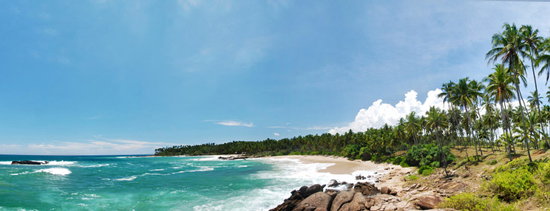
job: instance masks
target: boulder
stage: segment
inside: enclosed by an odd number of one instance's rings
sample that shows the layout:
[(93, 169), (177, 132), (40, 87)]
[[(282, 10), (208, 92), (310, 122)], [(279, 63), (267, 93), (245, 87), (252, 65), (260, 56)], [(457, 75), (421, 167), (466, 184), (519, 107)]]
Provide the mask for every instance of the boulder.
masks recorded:
[(15, 165), (21, 164), (26, 165), (37, 165), (48, 164), (48, 161), (41, 162), (35, 161), (23, 160), (25, 161), (12, 161), (12, 163), (10, 164)]
[(386, 186), (384, 186), (380, 189), (380, 193), (383, 194), (390, 194), (391, 190)]
[(440, 202), (444, 201), (444, 198), (439, 196), (425, 195), (427, 196), (419, 196), (415, 202), (415, 204), (418, 206), (422, 209), (434, 209)]
[(374, 185), (367, 182), (363, 183), (359, 182), (355, 184), (354, 189), (355, 192), (361, 192), (363, 195), (367, 196), (374, 195), (380, 192)]
[(307, 197), (315, 193), (323, 191), (323, 187), (324, 189), (325, 185), (322, 186), (318, 184), (315, 184), (311, 186), (306, 189), (305, 192), (304, 197)]
[(343, 204), (338, 211), (357, 211), (364, 210), (366, 209), (365, 202), (366, 204), (366, 200), (365, 198), (361, 193), (357, 192), (354, 195), (352, 200), (348, 203)]
[(341, 184), (336, 180), (332, 179), (331, 179), (327, 186), (330, 187), (336, 187)]
[(354, 192), (350, 191), (342, 191), (338, 194), (337, 194), (332, 203), (331, 209), (329, 210), (334, 211), (338, 211), (343, 204), (346, 203), (350, 202), (353, 198), (354, 196)]
[(308, 197), (298, 204), (293, 210), (294, 211), (316, 210), (320, 210), (325, 209), (323, 210), (328, 210), (332, 197), (327, 194), (323, 192), (317, 192)]

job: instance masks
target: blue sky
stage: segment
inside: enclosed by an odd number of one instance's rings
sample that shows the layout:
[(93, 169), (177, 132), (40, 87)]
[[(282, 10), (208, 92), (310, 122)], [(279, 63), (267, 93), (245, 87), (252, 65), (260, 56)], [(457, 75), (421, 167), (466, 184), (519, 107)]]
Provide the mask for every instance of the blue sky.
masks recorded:
[[(480, 80), (491, 72), (484, 55), (491, 47), (491, 35), (500, 31), (503, 23), (529, 24), (540, 30), (541, 35), (548, 36), (550, 28), (550, 5), (541, 2), (503, 1), (349, 1), (342, 3), (330, 1), (124, 1), (99, 0), (89, 1), (0, 1), (0, 154), (122, 154), (153, 153), (154, 148), (173, 145), (289, 137), (374, 126), (391, 120), (364, 121), (360, 119), (376, 116), (399, 115), (394, 113), (439, 103), (436, 99), (426, 100), (429, 92), (441, 87), (442, 83), (468, 76)], [(376, 110), (376, 101), (379, 106), (395, 110)], [(362, 111), (374, 113), (365, 117)]]

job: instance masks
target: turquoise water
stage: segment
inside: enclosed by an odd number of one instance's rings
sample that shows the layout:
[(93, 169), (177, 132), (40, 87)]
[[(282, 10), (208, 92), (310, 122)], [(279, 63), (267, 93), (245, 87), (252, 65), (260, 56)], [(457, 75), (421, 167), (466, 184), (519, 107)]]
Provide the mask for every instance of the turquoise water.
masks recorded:
[[(22, 156), (0, 155), (0, 210), (267, 210), (279, 204), (290, 195), (290, 191), (304, 185), (310, 185), (316, 183), (324, 183), (339, 176), (326, 173), (319, 173), (315, 170), (325, 168), (329, 164), (303, 164), (295, 160), (283, 159), (259, 159), (228, 161), (222, 161), (212, 157), (137, 157), (115, 156)], [(20, 160), (51, 161), (46, 165), (35, 166), (27, 165), (10, 165), (12, 160)]]

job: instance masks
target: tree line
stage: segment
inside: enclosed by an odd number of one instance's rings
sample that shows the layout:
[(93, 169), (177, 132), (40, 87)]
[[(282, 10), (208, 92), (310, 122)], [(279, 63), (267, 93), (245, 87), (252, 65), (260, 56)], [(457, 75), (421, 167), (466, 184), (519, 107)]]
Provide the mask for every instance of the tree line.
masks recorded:
[[(491, 73), (481, 80), (473, 80), (467, 77), (442, 84), (440, 98), (442, 98), (446, 109), (432, 107), (425, 113), (419, 114), (413, 111), (403, 118), (394, 126), (386, 125), (379, 128), (370, 128), (363, 132), (355, 132), (351, 130), (343, 134), (331, 134), (311, 135), (279, 139), (281, 140), (268, 139), (261, 141), (236, 141), (220, 144), (181, 145), (156, 149), (154, 154), (159, 156), (178, 155), (198, 155), (244, 153), (258, 155), (289, 155), (296, 154), (345, 156), (351, 159), (382, 160), (389, 158), (396, 152), (405, 150), (415, 153), (406, 156), (407, 163), (419, 165), (445, 166), (454, 157), (450, 153), (449, 147), (475, 147), (475, 154), (470, 158), (478, 160), (484, 151), (506, 150), (511, 161), (517, 146), (526, 149), (531, 162), (531, 149), (550, 148), (547, 131), (550, 120), (550, 106), (542, 104), (543, 97), (539, 94), (537, 76), (546, 75), (546, 82), (550, 77), (550, 39), (539, 36), (538, 31), (529, 25), (518, 27), (514, 24), (504, 23), (502, 32), (495, 33), (492, 37), (492, 47), (487, 53), (485, 58), (492, 67)], [(525, 100), (521, 90), (522, 86), (526, 87), (532, 81), (535, 89)], [(533, 80), (528, 79), (528, 74), (532, 74)], [(413, 160), (421, 154), (425, 157)], [(550, 100), (550, 91), (545, 94)], [(430, 159), (426, 160), (427, 155)]]

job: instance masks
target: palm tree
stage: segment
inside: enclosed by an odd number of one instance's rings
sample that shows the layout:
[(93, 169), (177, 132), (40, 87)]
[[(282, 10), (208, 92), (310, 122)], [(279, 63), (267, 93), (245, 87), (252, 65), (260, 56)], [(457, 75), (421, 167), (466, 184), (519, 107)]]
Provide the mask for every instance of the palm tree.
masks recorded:
[(486, 112), (484, 116), (483, 121), (484, 124), (489, 126), (491, 132), (491, 136), (490, 140), (491, 144), (491, 149), (494, 154), (494, 149), (493, 147), (494, 141), (493, 137), (495, 125), (495, 122), (493, 118), (494, 109), (493, 105), (494, 97), (492, 97), (489, 93), (485, 92), (482, 97), (482, 105)]
[[(524, 25), (520, 28), (520, 32), (522, 33), (524, 41), (526, 45), (526, 48), (529, 52), (528, 56), (531, 63), (532, 72), (535, 86), (535, 93), (539, 93), (538, 88), (537, 82), (535, 74), (535, 63), (537, 59), (539, 53), (539, 49), (543, 42), (544, 38), (538, 35), (538, 29), (534, 29), (529, 25)], [(540, 104), (537, 102), (536, 107), (541, 125), (542, 125), (542, 121), (540, 108)], [(545, 135), (545, 142), (547, 146), (550, 146), (546, 137)], [(545, 133), (543, 127), (541, 132)]]
[[(468, 121), (466, 126), (468, 127), (467, 131), (468, 137), (471, 137), (471, 122), (470, 114), (468, 108), (472, 106), (474, 102), (480, 94), (480, 93), (473, 89), (468, 78), (460, 79), (453, 90), (451, 100), (454, 103), (461, 106), (461, 108), (465, 110)], [(476, 155), (476, 159), (479, 160), (477, 149), (477, 144), (475, 147)]]
[(494, 62), (498, 59), (501, 59), (503, 63), (508, 64), (508, 68), (512, 73), (516, 90), (517, 97), (519, 101), (519, 106), (523, 124), (524, 139), (527, 149), (530, 162), (533, 162), (530, 153), (528, 140), (526, 139), (527, 133), (523, 109), (522, 100), (520, 93), (519, 83), (520, 78), (523, 79), (525, 67), (521, 58), (523, 58), (528, 54), (524, 51), (527, 47), (523, 39), (523, 37), (515, 25), (515, 24), (510, 25), (506, 22), (503, 27), (505, 31), (495, 34), (492, 38), (493, 48), (486, 54), (486, 58)]
[[(514, 98), (513, 90), (516, 89), (512, 86), (513, 80), (509, 71), (509, 69), (500, 64), (496, 64), (494, 68), (492, 68), (496, 71), (483, 80), (488, 83), (486, 90), (487, 93), (493, 97), (495, 103), (499, 103), (501, 110), (501, 117), (503, 128), (506, 135), (509, 131), (509, 124), (507, 121), (506, 113), (506, 109), (504, 103), (508, 102)], [(512, 160), (511, 153), (511, 140), (508, 140), (508, 148), (510, 161)], [(509, 135), (504, 137), (510, 137)]]
[(405, 130), (410, 138), (412, 139), (412, 143), (415, 144), (417, 143), (417, 136), (418, 132), (422, 129), (420, 119), (416, 117), (416, 113), (413, 111), (408, 115), (406, 117)]
[(440, 150), (440, 161), (443, 162), (445, 168), (445, 172), (448, 177), (448, 174), (446, 170), (447, 165), (446, 160), (444, 156), (443, 149), (443, 144), (441, 140), (440, 139), (440, 132), (445, 128), (447, 128), (448, 124), (447, 118), (446, 114), (433, 106), (432, 106), (426, 114), (427, 114), (427, 121), (426, 125), (429, 130), (435, 131)]

